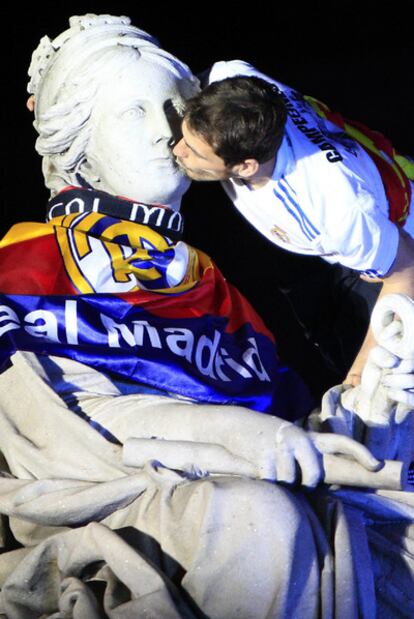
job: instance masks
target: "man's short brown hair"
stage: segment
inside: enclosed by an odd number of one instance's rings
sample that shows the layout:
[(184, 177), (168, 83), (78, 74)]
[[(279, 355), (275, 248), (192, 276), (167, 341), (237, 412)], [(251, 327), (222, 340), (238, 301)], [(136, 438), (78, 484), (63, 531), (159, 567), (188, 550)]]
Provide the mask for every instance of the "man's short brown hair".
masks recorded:
[(250, 158), (254, 158), (260, 163), (270, 160), (274, 156), (282, 141), (287, 114), (285, 105), (280, 92), (276, 86), (257, 77), (237, 76), (212, 83), (188, 101), (184, 117), (191, 130), (200, 135), (210, 144), (217, 155), (223, 159), (226, 165), (234, 165)]

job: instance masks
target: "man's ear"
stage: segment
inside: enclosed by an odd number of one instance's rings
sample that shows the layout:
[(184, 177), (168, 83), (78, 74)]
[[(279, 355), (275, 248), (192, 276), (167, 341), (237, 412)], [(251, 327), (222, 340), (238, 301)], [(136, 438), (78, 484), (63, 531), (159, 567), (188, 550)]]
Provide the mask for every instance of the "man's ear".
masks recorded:
[(247, 159), (231, 167), (231, 171), (232, 175), (245, 179), (251, 178), (255, 175), (259, 168), (259, 164), (257, 160), (253, 159)]

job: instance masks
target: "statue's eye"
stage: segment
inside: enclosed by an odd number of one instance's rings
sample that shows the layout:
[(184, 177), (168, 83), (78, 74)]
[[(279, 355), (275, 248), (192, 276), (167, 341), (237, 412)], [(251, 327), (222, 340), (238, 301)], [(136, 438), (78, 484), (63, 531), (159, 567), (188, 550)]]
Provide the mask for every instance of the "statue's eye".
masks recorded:
[(145, 110), (143, 107), (139, 106), (135, 106), (128, 109), (123, 113), (123, 117), (127, 119), (132, 119), (141, 117), (145, 116)]

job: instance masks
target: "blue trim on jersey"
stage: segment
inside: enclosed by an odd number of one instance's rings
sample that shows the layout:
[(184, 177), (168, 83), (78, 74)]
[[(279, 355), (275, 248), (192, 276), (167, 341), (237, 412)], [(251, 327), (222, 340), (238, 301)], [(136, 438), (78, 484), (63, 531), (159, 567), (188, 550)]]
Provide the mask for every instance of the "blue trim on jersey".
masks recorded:
[(367, 269), (369, 270), (361, 271), (361, 274), (365, 275), (365, 276), (374, 278), (383, 276), (383, 274), (381, 271), (374, 269)]
[(310, 233), (306, 230), (302, 221), (295, 212), (291, 209), (282, 195), (278, 193), (276, 189), (274, 187), (273, 191), (274, 195), (281, 201), (290, 215), (296, 220), (304, 235), (307, 239), (311, 241), (314, 237), (312, 237)]
[(291, 194), (292, 191), (296, 195), (295, 191), (289, 184), (283, 176), (280, 180), (279, 184), (281, 188), (290, 200), (291, 204), (296, 208), (301, 219), (304, 225), (312, 236), (314, 239), (316, 235), (320, 234), (319, 230), (315, 227), (301, 208), (299, 204), (296, 200)]

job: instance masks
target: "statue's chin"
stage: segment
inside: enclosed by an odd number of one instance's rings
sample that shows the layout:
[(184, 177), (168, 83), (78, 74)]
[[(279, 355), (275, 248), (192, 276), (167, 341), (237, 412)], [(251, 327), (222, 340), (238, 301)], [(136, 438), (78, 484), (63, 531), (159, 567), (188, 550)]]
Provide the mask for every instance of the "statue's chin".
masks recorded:
[(161, 186), (156, 189), (153, 187), (151, 191), (146, 193), (145, 198), (142, 194), (139, 199), (149, 204), (153, 203), (170, 204), (179, 202), (184, 194), (188, 189), (192, 181), (180, 171), (172, 178), (170, 177), (163, 179)]
[(148, 204), (161, 204), (170, 205), (175, 208), (179, 208), (179, 204), (183, 195), (189, 188), (191, 181), (181, 170), (175, 167), (165, 166), (165, 169), (149, 170), (147, 174), (138, 176), (132, 174), (130, 178), (116, 179), (114, 183), (109, 179), (102, 178), (98, 183), (90, 183), (95, 188), (114, 195), (119, 195)]

